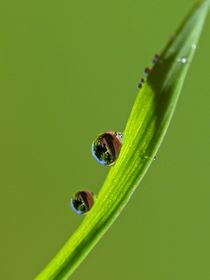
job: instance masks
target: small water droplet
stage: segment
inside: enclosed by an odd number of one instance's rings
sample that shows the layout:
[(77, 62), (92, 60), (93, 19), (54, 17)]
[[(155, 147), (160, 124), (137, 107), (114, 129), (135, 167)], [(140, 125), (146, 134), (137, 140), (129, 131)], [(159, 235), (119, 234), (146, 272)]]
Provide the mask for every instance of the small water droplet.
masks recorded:
[(104, 165), (109, 166), (113, 165), (116, 161), (119, 155), (121, 149), (123, 138), (123, 133), (120, 132), (108, 131), (99, 135), (93, 143), (92, 146), (92, 154), (95, 160), (99, 162), (100, 164)]
[(114, 132), (116, 133), (116, 137), (118, 137), (122, 145), (123, 142), (124, 136), (124, 134), (122, 132)]
[(138, 88), (142, 88), (143, 84), (144, 84), (145, 80), (142, 78), (139, 83), (138, 86)]
[(197, 47), (197, 45), (196, 44), (192, 44), (192, 48), (194, 51)]
[(80, 215), (86, 214), (92, 207), (94, 205), (94, 201), (95, 197), (93, 193), (93, 192), (82, 190), (84, 191), (80, 191), (76, 193), (75, 193), (73, 198), (71, 198), (70, 202), (72, 210), (76, 213)]
[(156, 53), (152, 60), (153, 64), (156, 64), (160, 58), (161, 57), (157, 54)]
[(147, 66), (144, 70), (145, 77), (146, 76), (147, 76), (151, 73), (151, 69), (148, 67)]
[(187, 58), (186, 57), (182, 57), (178, 59), (178, 62), (182, 64), (185, 64), (187, 62)]
[(153, 158), (154, 162), (157, 158), (157, 155), (156, 154)]

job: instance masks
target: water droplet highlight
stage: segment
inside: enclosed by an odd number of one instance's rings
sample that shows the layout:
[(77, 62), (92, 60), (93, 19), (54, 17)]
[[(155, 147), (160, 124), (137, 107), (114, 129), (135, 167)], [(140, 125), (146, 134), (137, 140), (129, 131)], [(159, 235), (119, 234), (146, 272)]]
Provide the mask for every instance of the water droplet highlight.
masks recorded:
[(153, 162), (154, 161), (157, 159), (157, 155), (156, 154), (153, 158)]
[(92, 154), (93, 156), (96, 161), (103, 165), (109, 166), (113, 165), (116, 161), (119, 155), (121, 148), (123, 140), (123, 133), (120, 132), (108, 131), (99, 135), (93, 143), (92, 146)]
[(182, 57), (178, 59), (178, 62), (182, 63), (180, 64), (185, 64), (187, 62), (187, 58), (186, 57)]
[(84, 215), (85, 214), (91, 209), (94, 204), (94, 201), (95, 197), (93, 193), (93, 192), (82, 190), (84, 191), (80, 191), (76, 193), (75, 193), (73, 198), (71, 198), (70, 203), (72, 210), (76, 213), (80, 215)]

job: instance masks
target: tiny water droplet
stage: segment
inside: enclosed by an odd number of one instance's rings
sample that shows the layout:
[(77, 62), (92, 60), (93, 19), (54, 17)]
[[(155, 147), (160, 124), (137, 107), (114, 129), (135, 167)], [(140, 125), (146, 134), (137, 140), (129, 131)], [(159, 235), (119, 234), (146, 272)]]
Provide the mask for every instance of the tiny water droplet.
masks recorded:
[(156, 64), (160, 58), (161, 57), (157, 54), (156, 53), (152, 60), (153, 64)]
[(197, 45), (196, 44), (192, 44), (192, 48), (194, 51), (197, 47)]
[(76, 193), (75, 193), (73, 198), (71, 198), (70, 202), (72, 210), (76, 213), (80, 215), (86, 214), (92, 207), (94, 204), (94, 200), (95, 198), (93, 192), (82, 190), (84, 191), (80, 191)]
[(144, 70), (145, 77), (146, 76), (147, 76), (151, 73), (151, 69), (148, 67), (147, 66)]
[(154, 162), (157, 158), (157, 155), (156, 154), (153, 158)]
[(145, 80), (142, 78), (139, 83), (138, 86), (138, 88), (142, 88), (143, 84), (144, 84)]
[(95, 160), (99, 162), (100, 164), (104, 165), (109, 166), (113, 165), (116, 161), (119, 155), (121, 149), (123, 138), (123, 133), (120, 132), (108, 131), (99, 135), (93, 143), (92, 146), (92, 154)]
[(182, 57), (178, 59), (178, 62), (182, 64), (185, 64), (187, 62), (187, 58), (186, 57)]
[(116, 137), (118, 137), (122, 145), (123, 142), (124, 136), (124, 134), (122, 132), (114, 132), (116, 133)]

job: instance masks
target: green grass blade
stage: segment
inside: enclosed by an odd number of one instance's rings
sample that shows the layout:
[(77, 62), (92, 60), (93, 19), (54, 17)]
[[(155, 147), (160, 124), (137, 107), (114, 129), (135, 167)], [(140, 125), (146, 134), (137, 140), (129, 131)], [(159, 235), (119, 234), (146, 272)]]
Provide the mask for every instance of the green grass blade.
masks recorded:
[(124, 142), (119, 158), (115, 166), (111, 168), (109, 173), (98, 196), (97, 200), (94, 206), (84, 219), (82, 223), (60, 251), (49, 264), (36, 278), (36, 280), (57, 279), (67, 279), (111, 225), (124, 207), (132, 194), (140, 182), (155, 156), (164, 137), (175, 108), (185, 77), (195, 51), (205, 19), (209, 9), (210, 1), (203, 1), (196, 5), (162, 53), (159, 60), (153, 69), (142, 89), (139, 92), (135, 102), (125, 129)]

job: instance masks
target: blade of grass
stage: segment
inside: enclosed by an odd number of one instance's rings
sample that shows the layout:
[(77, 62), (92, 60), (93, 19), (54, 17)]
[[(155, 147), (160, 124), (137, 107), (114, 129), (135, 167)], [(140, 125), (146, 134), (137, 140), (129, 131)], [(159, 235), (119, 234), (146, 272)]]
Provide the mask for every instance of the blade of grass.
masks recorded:
[(98, 196), (98, 198), (93, 208), (87, 215), (80, 226), (45, 269), (36, 277), (36, 280), (57, 279), (67, 279), (81, 262), (118, 216), (139, 184), (151, 163), (164, 137), (175, 108), (184, 80), (198, 42), (203, 25), (210, 6), (210, 0), (198, 3), (185, 20), (172, 39), (165, 48), (143, 87), (140, 91), (135, 102), (125, 129), (124, 142), (119, 158), (115, 166), (111, 168), (109, 173)]

